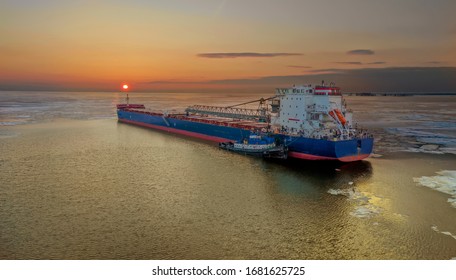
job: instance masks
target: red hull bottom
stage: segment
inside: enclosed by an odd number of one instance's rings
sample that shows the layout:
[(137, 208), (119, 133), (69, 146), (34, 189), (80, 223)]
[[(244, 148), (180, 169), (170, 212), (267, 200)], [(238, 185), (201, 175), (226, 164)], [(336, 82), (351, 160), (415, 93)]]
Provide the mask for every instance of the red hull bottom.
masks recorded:
[(323, 156), (319, 156), (290, 151), (288, 154), (290, 157), (307, 160), (332, 160), (345, 162), (349, 162), (358, 161), (367, 158), (371, 154), (364, 154), (353, 156), (347, 156), (339, 158), (327, 157)]

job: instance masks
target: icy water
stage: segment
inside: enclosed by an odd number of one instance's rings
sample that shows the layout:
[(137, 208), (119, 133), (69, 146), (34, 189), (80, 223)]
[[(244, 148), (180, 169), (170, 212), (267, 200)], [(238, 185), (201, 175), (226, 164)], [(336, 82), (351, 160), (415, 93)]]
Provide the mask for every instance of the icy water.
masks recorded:
[[(121, 93), (0, 92), (0, 259), (451, 259), (456, 257), (456, 97), (346, 97), (348, 105), (353, 109), (357, 122), (372, 131), (376, 139), (374, 156), (362, 162), (346, 164), (303, 162), (275, 162), (229, 153), (208, 142), (172, 135), (117, 122), (114, 105), (124, 99)], [(133, 94), (132, 101), (145, 103), (156, 110), (179, 110), (193, 104), (233, 104), (269, 95), (217, 94)]]

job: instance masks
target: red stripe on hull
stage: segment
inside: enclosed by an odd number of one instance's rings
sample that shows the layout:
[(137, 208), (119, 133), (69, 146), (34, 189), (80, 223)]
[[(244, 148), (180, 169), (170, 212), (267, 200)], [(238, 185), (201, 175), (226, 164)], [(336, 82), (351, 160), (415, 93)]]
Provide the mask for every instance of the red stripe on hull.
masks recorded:
[(339, 161), (346, 162), (350, 162), (359, 161), (364, 159), (370, 156), (370, 154), (360, 154), (362, 155), (352, 156), (347, 156), (339, 158), (338, 159)]
[(358, 161), (368, 157), (369, 155), (370, 154), (365, 154), (354, 156), (348, 156), (339, 158), (331, 157), (319, 156), (302, 153), (289, 151), (288, 155), (291, 157), (300, 159), (311, 160), (336, 160), (344, 162), (349, 162)]
[(232, 140), (224, 138), (212, 136), (209, 136), (204, 134), (193, 132), (167, 127), (156, 125), (139, 122), (123, 119), (119, 119), (120, 122), (132, 124), (140, 126), (145, 127), (151, 128), (164, 131), (173, 133), (187, 136), (201, 139), (216, 142), (218, 143), (223, 142), (232, 141)]

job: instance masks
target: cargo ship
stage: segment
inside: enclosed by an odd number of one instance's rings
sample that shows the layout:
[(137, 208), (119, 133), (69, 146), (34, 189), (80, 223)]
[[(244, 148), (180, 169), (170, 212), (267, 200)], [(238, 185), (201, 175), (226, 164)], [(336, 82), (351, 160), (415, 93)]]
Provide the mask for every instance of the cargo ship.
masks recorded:
[[(345, 162), (358, 161), (368, 157), (372, 153), (373, 147), (373, 136), (353, 122), (352, 111), (348, 108), (340, 88), (331, 83), (327, 85), (323, 82), (316, 86), (309, 85), (293, 86), (289, 88), (278, 88), (273, 96), (252, 101), (225, 107), (201, 105), (194, 105), (187, 108), (182, 113), (172, 114), (150, 111), (142, 104), (130, 104), (127, 98), (126, 104), (117, 104), (117, 113), (119, 122), (141, 126), (163, 131), (202, 139), (220, 143), (234, 142), (241, 143), (251, 135), (260, 133), (269, 135), (286, 148), (288, 158), (295, 158), (305, 160), (329, 160)], [(245, 108), (254, 103), (258, 103), (258, 108)]]

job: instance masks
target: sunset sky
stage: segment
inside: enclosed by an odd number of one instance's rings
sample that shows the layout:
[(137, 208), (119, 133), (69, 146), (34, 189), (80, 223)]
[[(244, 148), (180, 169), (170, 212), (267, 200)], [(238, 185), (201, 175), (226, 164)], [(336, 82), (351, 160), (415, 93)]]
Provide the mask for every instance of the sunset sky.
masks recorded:
[(132, 91), (204, 91), (208, 92), (229, 91), (264, 91), (289, 84), (315, 83), (325, 79), (333, 79), (347, 91), (456, 91), (456, 0), (339, 0), (180, 0), (101, 0), (97, 1), (61, 0), (0, 0), (0, 90), (94, 90), (111, 91), (119, 89), (123, 82), (129, 83)]

